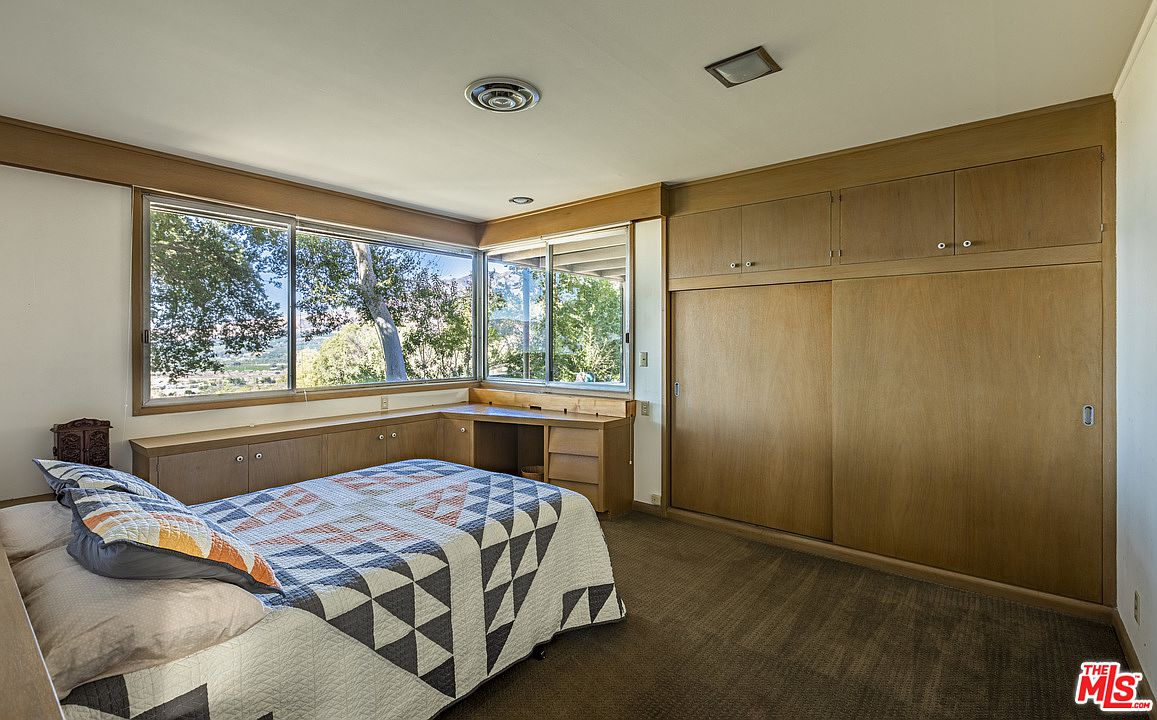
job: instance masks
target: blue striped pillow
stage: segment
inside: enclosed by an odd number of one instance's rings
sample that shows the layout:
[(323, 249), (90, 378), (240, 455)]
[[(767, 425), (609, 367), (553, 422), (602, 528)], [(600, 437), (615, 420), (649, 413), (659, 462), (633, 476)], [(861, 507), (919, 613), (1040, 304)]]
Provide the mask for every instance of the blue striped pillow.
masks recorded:
[(55, 460), (43, 460), (37, 459), (33, 461), (41, 471), (60, 502), (68, 506), (72, 505), (68, 492), (72, 489), (105, 490), (115, 490), (138, 496), (181, 503), (146, 481), (131, 474), (111, 469)]

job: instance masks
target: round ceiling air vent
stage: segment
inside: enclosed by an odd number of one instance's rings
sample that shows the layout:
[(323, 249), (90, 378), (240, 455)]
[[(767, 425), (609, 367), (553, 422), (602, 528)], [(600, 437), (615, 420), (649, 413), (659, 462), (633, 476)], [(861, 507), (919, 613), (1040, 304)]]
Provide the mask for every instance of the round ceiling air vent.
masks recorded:
[(472, 83), (466, 88), (465, 95), (470, 104), (485, 110), (501, 113), (518, 112), (534, 106), (541, 98), (540, 92), (531, 84), (518, 79), (503, 77), (493, 77), (479, 80)]

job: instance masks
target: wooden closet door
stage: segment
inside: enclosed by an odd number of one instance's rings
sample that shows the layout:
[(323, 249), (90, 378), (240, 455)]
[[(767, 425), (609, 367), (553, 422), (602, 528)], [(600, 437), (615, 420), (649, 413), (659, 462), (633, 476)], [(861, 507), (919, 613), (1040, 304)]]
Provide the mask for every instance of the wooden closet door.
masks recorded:
[(741, 206), (743, 268), (745, 272), (753, 272), (808, 267), (827, 266), (831, 264), (831, 229), (832, 197), (829, 192), (815, 194), (750, 205)]
[(678, 292), (673, 301), (673, 371), (681, 393), (674, 400), (671, 479), (673, 506), (825, 539), (831, 538), (831, 286), (829, 282)]
[(742, 248), (740, 208), (727, 208), (707, 212), (671, 217), (668, 221), (668, 274), (670, 278), (682, 278), (737, 273), (742, 271)]
[(1101, 242), (1102, 202), (1101, 176), (1102, 164), (1100, 146), (960, 170), (955, 173), (955, 215), (957, 254), (963, 254), (1092, 243)]
[(1101, 598), (1102, 546), (1101, 429), (1082, 424), (1082, 407), (1101, 403), (1101, 297), (1099, 264), (1090, 264), (842, 281), (833, 288), (834, 540), (843, 545), (1097, 603)]
[(840, 264), (888, 261), (947, 255), (952, 255), (954, 242), (953, 209), (954, 175), (949, 172), (840, 189)]

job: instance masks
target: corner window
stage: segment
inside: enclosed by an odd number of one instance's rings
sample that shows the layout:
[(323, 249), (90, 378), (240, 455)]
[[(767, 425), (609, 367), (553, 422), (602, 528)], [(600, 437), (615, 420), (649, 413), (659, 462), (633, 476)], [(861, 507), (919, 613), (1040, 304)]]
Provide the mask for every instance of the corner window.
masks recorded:
[(619, 390), (627, 389), (629, 382), (629, 232), (627, 227), (614, 227), (492, 249), (487, 255), (487, 305), (486, 350), (488, 379)]
[(321, 388), (341, 388), (475, 379), (475, 250), (300, 222), (295, 218), (262, 214), (197, 202), (145, 196), (144, 337), (142, 392), (146, 404), (165, 404), (188, 399), (295, 393)]

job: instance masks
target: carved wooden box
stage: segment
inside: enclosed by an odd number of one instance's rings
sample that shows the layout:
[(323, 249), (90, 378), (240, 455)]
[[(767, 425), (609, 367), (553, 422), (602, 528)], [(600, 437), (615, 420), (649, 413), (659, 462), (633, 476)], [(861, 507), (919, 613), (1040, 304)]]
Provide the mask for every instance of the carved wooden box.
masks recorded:
[(110, 469), (110, 451), (109, 432), (112, 426), (109, 421), (92, 419), (79, 419), (63, 424), (54, 425), (51, 429), (55, 436), (53, 451), (53, 458), (64, 461), (80, 463)]

